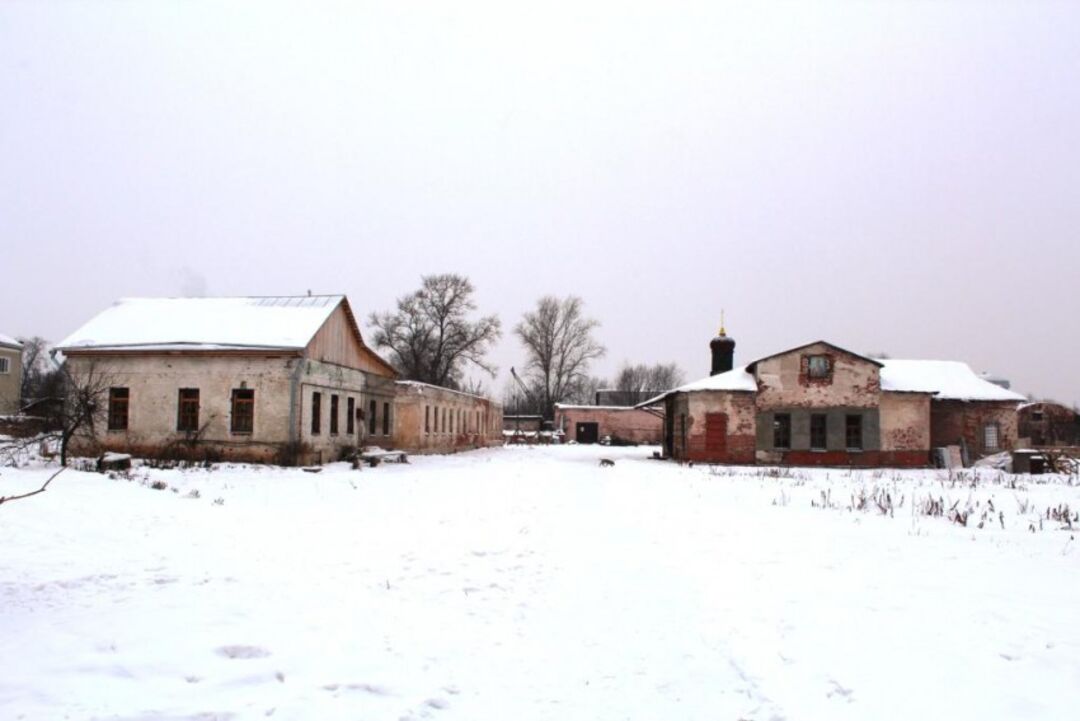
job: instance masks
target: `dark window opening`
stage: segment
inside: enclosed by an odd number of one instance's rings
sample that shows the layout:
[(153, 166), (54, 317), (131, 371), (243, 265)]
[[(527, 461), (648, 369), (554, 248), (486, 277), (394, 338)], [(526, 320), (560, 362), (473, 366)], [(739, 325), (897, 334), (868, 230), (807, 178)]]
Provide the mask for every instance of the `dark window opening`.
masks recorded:
[(430, 425), (430, 406), (425, 406), (424, 429), (425, 433), (430, 433), (431, 428)]
[(125, 387), (117, 387), (115, 388), (110, 388), (109, 395), (108, 418), (108, 430), (128, 430), (129, 400), (129, 389)]
[(321, 400), (322, 394), (319, 392), (313, 392), (312, 396), (311, 413), (311, 435), (317, 435), (321, 433)]
[(845, 429), (846, 447), (850, 450), (863, 450), (863, 424), (861, 415), (847, 415), (845, 421)]
[(346, 422), (347, 434), (352, 436), (355, 432), (355, 399), (350, 397), (347, 399)]
[(339, 396), (333, 393), (330, 398), (330, 419), (329, 426), (330, 434), (335, 435), (339, 433)]
[(180, 388), (178, 396), (177, 430), (183, 432), (198, 432), (200, 391), (196, 388)]
[(253, 433), (254, 408), (254, 389), (233, 389), (232, 396), (231, 431), (235, 433)]
[(810, 418), (810, 444), (811, 450), (825, 450), (827, 445), (827, 416), (824, 414), (812, 414)]
[(390, 405), (388, 402), (384, 402), (383, 407), (382, 429), (382, 433), (385, 437), (390, 435)]
[(791, 418), (790, 414), (775, 414), (773, 424), (773, 445), (775, 449), (790, 449), (791, 445)]
[(372, 399), (369, 403), (368, 431), (369, 435), (375, 435), (377, 426), (377, 401)]

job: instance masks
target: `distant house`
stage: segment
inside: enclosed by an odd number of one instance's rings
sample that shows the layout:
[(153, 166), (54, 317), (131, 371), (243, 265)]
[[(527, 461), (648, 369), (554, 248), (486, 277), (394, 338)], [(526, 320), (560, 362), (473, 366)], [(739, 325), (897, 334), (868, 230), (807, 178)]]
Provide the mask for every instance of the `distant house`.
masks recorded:
[(583, 443), (596, 443), (607, 438), (615, 443), (660, 444), (663, 436), (663, 415), (651, 410), (619, 406), (598, 406), (563, 404), (555, 404), (555, 427), (565, 433), (565, 439)]
[(364, 343), (348, 299), (342, 295), (287, 297), (173, 298), (123, 299), (109, 307), (59, 344), (74, 377), (93, 371), (108, 380), (108, 399), (94, 430), (75, 440), (74, 452), (123, 451), (142, 455), (217, 456), (227, 460), (318, 462), (334, 461), (343, 451), (361, 444), (394, 445), (395, 370)]
[(0, 333), (0, 415), (9, 415), (17, 413), (20, 409), (22, 374), (21, 362), (22, 354), (22, 344), (13, 338)]
[(1058, 403), (1047, 401), (1024, 403), (1019, 409), (1019, 434), (1022, 444), (1039, 447), (1070, 446), (1080, 446), (1080, 415), (1073, 409)]
[(1024, 397), (978, 377), (966, 364), (951, 361), (875, 360), (822, 341), (806, 344), (732, 368), (734, 341), (722, 333), (711, 342), (713, 375), (644, 401), (639, 407), (662, 406), (664, 410), (664, 446), (667, 457), (710, 462), (861, 466), (924, 466), (930, 464), (932, 448), (959, 444), (971, 459), (1014, 447), (1017, 437), (1017, 407)]
[(395, 436), (396, 447), (413, 452), (450, 452), (501, 444), (503, 419), (501, 406), (488, 398), (415, 381), (397, 381), (395, 402), (397, 421)]

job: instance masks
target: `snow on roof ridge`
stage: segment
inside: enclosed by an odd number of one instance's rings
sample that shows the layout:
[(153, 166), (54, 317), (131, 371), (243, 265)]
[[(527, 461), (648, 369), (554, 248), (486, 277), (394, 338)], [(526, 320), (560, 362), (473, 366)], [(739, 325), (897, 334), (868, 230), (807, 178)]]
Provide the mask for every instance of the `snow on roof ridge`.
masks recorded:
[(293, 349), (306, 347), (334, 310), (346, 300), (345, 295), (299, 296), (241, 296), (120, 298), (57, 345), (61, 349), (81, 349), (168, 346), (223, 348), (278, 348)]
[(665, 392), (655, 397), (635, 405), (634, 408), (641, 408), (657, 404), (669, 395), (678, 392), (693, 392), (715, 390), (741, 392), (754, 392), (758, 390), (755, 377), (746, 370), (748, 366), (744, 365), (718, 374), (708, 376)]
[(429, 388), (487, 401), (495, 404), (494, 400), (488, 397), (463, 391), (457, 390), (420, 381), (412, 380), (399, 380), (395, 381), (398, 385), (406, 385), (421, 388)]
[(13, 337), (2, 333), (0, 333), (0, 345), (11, 346), (17, 348), (22, 348), (22, 344), (17, 340)]

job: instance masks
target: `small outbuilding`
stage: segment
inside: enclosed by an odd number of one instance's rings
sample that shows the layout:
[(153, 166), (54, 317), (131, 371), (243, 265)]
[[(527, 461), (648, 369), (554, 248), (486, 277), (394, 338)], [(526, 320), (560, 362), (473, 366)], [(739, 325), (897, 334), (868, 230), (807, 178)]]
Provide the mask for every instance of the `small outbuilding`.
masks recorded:
[(581, 443), (595, 443), (607, 440), (616, 445), (625, 444), (661, 444), (663, 432), (663, 416), (654, 410), (620, 406), (602, 406), (555, 404), (555, 427), (563, 432), (565, 440)]
[(20, 410), (22, 377), (22, 344), (12, 337), (0, 333), (0, 415), (14, 415)]
[(1037, 447), (1047, 447), (1060, 446), (1071, 447), (1080, 446), (1080, 413), (1062, 404), (1049, 401), (1036, 401), (1022, 404), (1019, 409), (1019, 436), (1025, 444)]

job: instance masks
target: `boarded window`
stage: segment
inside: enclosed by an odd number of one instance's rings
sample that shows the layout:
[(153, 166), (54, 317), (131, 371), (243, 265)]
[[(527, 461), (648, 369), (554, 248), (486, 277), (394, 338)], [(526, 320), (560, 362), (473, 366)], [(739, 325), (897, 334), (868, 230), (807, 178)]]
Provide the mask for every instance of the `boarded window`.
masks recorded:
[(791, 418), (790, 414), (775, 414), (773, 422), (773, 447), (776, 449), (786, 450), (791, 448)]
[(390, 425), (391, 421), (390, 414), (390, 405), (388, 402), (384, 402), (383, 406), (382, 429), (382, 433), (385, 437), (390, 435)]
[(129, 389), (125, 387), (110, 388), (109, 395), (108, 420), (108, 430), (128, 430), (129, 403)]
[(847, 415), (845, 421), (845, 429), (846, 447), (850, 450), (863, 450), (863, 424), (861, 415)]
[(983, 430), (984, 442), (984, 449), (990, 450), (994, 450), (998, 449), (1000, 440), (999, 435), (999, 428), (997, 423), (990, 423), (985, 425)]
[(350, 396), (347, 400), (346, 420), (347, 432), (348, 435), (353, 435), (355, 432), (355, 400)]
[(312, 396), (311, 413), (311, 435), (317, 435), (321, 433), (321, 400), (322, 394), (319, 392), (313, 392)]
[(198, 432), (199, 408), (200, 390), (196, 388), (180, 388), (178, 398), (177, 430), (183, 432)]
[(827, 416), (824, 414), (812, 414), (810, 418), (810, 444), (811, 450), (825, 450), (827, 446)]
[(373, 436), (376, 432), (377, 424), (377, 401), (372, 399), (369, 403), (368, 434)]
[(329, 426), (330, 434), (335, 435), (339, 433), (339, 396), (333, 393), (330, 398), (330, 417)]
[(254, 389), (232, 389), (231, 416), (231, 432), (236, 433), (252, 433), (254, 416)]

